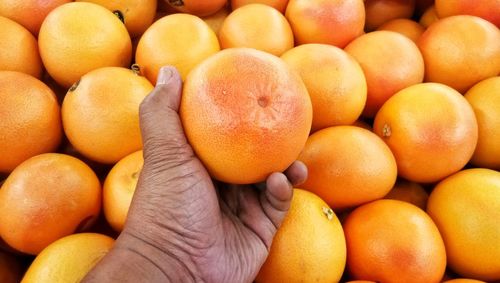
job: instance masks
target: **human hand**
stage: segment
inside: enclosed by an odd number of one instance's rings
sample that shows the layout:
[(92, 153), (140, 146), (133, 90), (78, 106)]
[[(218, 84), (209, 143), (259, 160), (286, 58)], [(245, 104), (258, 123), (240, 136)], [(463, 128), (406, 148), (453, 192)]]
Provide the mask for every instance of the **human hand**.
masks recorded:
[(160, 72), (156, 88), (142, 103), (140, 111), (141, 126), (144, 148), (144, 165), (129, 212), (127, 222), (112, 251), (90, 272), (85, 280), (89, 282), (108, 280), (143, 282), (151, 281), (172, 282), (252, 282), (267, 257), (274, 236), (288, 210), (292, 196), (292, 187), (301, 184), (307, 178), (307, 170), (304, 164), (295, 161), (284, 173), (272, 173), (262, 185), (231, 185), (212, 181), (204, 166), (196, 156), (186, 139), (178, 113), (181, 97), (182, 84), (179, 74), (174, 68), (164, 67)]

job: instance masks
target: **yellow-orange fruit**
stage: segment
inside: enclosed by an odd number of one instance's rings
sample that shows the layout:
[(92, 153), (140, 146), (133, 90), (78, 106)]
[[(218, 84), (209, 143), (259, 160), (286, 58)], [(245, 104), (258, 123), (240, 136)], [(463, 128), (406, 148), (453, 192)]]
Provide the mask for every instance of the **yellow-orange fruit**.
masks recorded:
[(467, 0), (436, 0), (435, 4), (437, 15), (441, 18), (457, 15), (471, 15), (479, 17), (489, 21), (495, 25), (500, 28), (500, 1), (496, 0), (477, 0), (473, 1)]
[(212, 56), (196, 67), (189, 75), (185, 83), (180, 108), (180, 113), (186, 136), (197, 155), (203, 162), (213, 177), (224, 182), (240, 184), (261, 182), (273, 172), (280, 172), (286, 169), (297, 157), (304, 146), (310, 131), (312, 116), (312, 106), (305, 86), (300, 77), (287, 66), (281, 59), (264, 52), (247, 48), (234, 48), (222, 51)]
[(433, 23), (439, 20), (435, 8), (435, 6), (433, 5), (427, 9), (421, 17), (419, 21), (419, 25), (420, 24), (426, 28), (427, 28)]
[(208, 16), (217, 12), (227, 4), (227, 0), (209, 0), (211, 1), (203, 0), (181, 0), (183, 1), (175, 0), (164, 0), (172, 7), (181, 12), (186, 13), (192, 14), (198, 16)]
[(391, 190), (384, 198), (387, 199), (393, 199), (407, 202), (419, 207), (424, 210), (426, 209), (428, 197), (428, 194), (422, 186), (416, 183), (403, 180), (399, 180)]
[(462, 93), (466, 92), (472, 86), (482, 80), (500, 74), (500, 30), (491, 23), (478, 17), (464, 15), (462, 16), (454, 16), (442, 19), (430, 26), (422, 35), (419, 39), (418, 44), (423, 56), (425, 64), (425, 81), (442, 83), (454, 88)]
[(30, 158), (17, 167), (4, 182), (0, 191), (0, 211), (9, 212), (0, 214), (0, 235), (10, 246), (22, 252), (35, 255), (56, 240), (73, 233), (77, 230), (87, 228), (99, 215), (101, 204), (101, 189), (99, 181), (94, 172), (83, 162), (67, 155), (52, 153), (47, 153)]
[(381, 137), (390, 147), (396, 159), (399, 175), (410, 181), (425, 183), (436, 182), (460, 170), (470, 159), (477, 144), (478, 134), (477, 122), (472, 108), (462, 95), (451, 88), (441, 84), (433, 83), (424, 83), (409, 87), (399, 92), (388, 100), (382, 107), (375, 118), (374, 127), (374, 132)]
[(351, 41), (362, 33), (365, 22), (365, 12), (364, 5), (362, 0), (343, 1), (344, 0), (290, 0), (286, 10), (286, 17), (290, 23), (295, 37), (295, 41), (297, 45), (308, 43), (319, 43), (330, 44), (338, 47), (343, 48)]
[(25, 160), (38, 154), (50, 152), (56, 150), (61, 140), (62, 134), (62, 127), (60, 113), (60, 109), (55, 95), (50, 88), (40, 81), (29, 75), (22, 73), (7, 71), (0, 71), (0, 168), (0, 172), (8, 173)]
[(416, 43), (418, 39), (426, 29), (423, 26), (416, 22), (412, 20), (408, 19), (395, 19), (385, 23), (377, 28), (377, 30), (393, 31), (404, 35)]
[(272, 7), (276, 9), (282, 13), (285, 13), (286, 8), (289, 1), (287, 0), (231, 0), (231, 6), (233, 10), (240, 8), (242, 6), (250, 4), (258, 3), (267, 5)]
[(230, 13), (231, 12), (230, 7), (224, 7), (216, 13), (212, 15), (205, 17), (202, 18), (209, 27), (213, 30), (215, 34), (219, 34), (218, 33), (224, 21)]
[(492, 282), (500, 280), (500, 246), (496, 243), (500, 243), (500, 227), (497, 222), (500, 217), (500, 172), (488, 169), (475, 168), (459, 172), (445, 179), (438, 184), (431, 193), (428, 202), (427, 211), (437, 225), (445, 243), (449, 267), (462, 276)]
[(391, 20), (401, 18), (410, 18), (413, 14), (415, 7), (415, 0), (365, 0), (366, 17), (366, 21), (365, 28), (368, 31), (375, 30), (381, 25)]

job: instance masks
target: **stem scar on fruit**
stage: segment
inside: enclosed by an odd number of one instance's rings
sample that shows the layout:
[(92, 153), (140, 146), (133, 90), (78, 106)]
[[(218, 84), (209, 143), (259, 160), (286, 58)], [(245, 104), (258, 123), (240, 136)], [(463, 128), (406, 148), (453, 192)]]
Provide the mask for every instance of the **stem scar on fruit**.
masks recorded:
[(125, 21), (124, 16), (122, 12), (118, 10), (114, 10), (116, 11), (113, 11), (113, 14), (115, 14), (123, 24)]
[(184, 1), (182, 0), (169, 0), (169, 3), (174, 6), (184, 6)]
[(140, 76), (141, 74), (141, 69), (139, 65), (137, 64), (132, 64), (131, 66), (131, 70), (132, 70), (134, 74)]
[(391, 127), (387, 124), (384, 124), (382, 131), (383, 138), (384, 137), (390, 137), (392, 133)]
[(70, 88), (69, 91), (72, 92), (76, 90), (79, 85), (81, 80), (79, 80), (73, 84)]
[(331, 221), (333, 219), (334, 213), (332, 209), (327, 207), (324, 207), (322, 208), (323, 212), (327, 218), (327, 219)]

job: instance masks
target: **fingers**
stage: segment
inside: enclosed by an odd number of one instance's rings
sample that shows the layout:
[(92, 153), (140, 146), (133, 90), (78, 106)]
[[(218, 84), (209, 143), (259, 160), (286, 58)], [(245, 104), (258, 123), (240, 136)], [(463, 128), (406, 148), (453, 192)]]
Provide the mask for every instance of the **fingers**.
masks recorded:
[(305, 164), (303, 162), (299, 161), (295, 161), (284, 173), (292, 185), (293, 187), (298, 186), (302, 184), (306, 181), (308, 174), (307, 168)]
[(272, 173), (268, 178), (266, 182), (266, 189), (261, 192), (260, 200), (262, 208), (265, 213), (274, 225), (277, 230), (280, 226), (289, 209), (293, 194), (293, 188), (291, 184), (285, 175), (281, 173)]

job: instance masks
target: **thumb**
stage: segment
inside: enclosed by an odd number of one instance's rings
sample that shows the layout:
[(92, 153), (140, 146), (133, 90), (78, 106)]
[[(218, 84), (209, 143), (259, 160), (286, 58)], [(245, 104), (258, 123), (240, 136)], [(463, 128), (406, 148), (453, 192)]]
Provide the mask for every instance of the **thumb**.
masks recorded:
[[(162, 67), (159, 73), (156, 86), (152, 92), (144, 99), (140, 106), (140, 124), (143, 142), (143, 147), (145, 164), (154, 164), (153, 167), (162, 167), (162, 169), (169, 169), (164, 167), (173, 167), (191, 158), (193, 154), (191, 149), (187, 142), (178, 113), (181, 98), (182, 86), (181, 78), (177, 70), (173, 67)], [(170, 163), (170, 166), (166, 163)]]

